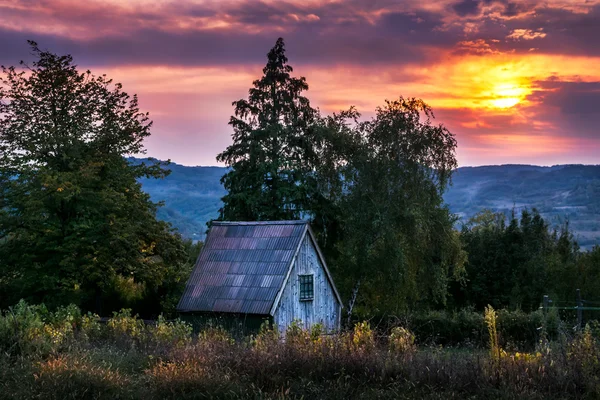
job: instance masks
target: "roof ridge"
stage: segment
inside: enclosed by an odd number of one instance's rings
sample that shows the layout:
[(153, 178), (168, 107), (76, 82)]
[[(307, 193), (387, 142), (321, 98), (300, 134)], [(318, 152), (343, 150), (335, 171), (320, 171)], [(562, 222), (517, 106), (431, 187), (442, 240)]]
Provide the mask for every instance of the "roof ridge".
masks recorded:
[(302, 225), (310, 223), (306, 220), (281, 220), (277, 221), (214, 221), (210, 224), (215, 225)]

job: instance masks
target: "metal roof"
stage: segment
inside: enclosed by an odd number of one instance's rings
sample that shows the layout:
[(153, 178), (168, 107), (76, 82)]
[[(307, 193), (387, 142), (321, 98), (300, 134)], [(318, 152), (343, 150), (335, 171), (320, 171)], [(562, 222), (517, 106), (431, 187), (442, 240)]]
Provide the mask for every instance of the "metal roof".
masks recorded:
[(283, 285), (295, 255), (307, 230), (308, 222), (302, 221), (219, 222), (213, 222), (206, 239), (205, 243), (196, 263), (177, 308), (180, 311), (221, 312), (268, 315)]

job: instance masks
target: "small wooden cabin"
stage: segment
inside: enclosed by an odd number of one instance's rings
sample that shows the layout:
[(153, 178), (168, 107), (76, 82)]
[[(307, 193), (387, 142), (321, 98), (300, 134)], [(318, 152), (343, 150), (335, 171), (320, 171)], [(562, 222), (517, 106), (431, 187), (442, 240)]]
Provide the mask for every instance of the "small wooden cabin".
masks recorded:
[(191, 321), (217, 317), (228, 326), (234, 325), (233, 320), (256, 328), (263, 320), (268, 320), (275, 325), (280, 332), (284, 332), (293, 321), (301, 322), (303, 327), (309, 328), (318, 323), (329, 333), (340, 329), (342, 302), (309, 224), (305, 221), (262, 221), (258, 222), (213, 222), (177, 309), (182, 317)]

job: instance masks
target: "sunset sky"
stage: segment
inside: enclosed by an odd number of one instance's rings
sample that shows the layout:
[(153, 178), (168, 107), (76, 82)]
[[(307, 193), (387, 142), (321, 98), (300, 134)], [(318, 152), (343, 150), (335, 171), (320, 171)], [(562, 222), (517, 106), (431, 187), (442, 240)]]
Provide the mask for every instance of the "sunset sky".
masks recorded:
[(15, 65), (20, 59), (32, 60), (26, 40), (36, 40), (43, 49), (72, 54), (79, 66), (122, 82), (127, 93), (138, 93), (143, 111), (149, 111), (154, 122), (153, 134), (147, 143), (148, 155), (188, 165), (217, 165), (214, 157), (230, 143), (229, 117), (233, 110), (231, 102), (245, 96), (252, 81), (260, 76), (269, 50), (280, 35), (286, 41), (287, 54), (296, 75), (306, 76), (310, 89), (305, 95), (326, 114), (355, 105), (365, 118), (371, 117), (377, 106), (400, 95), (422, 98), (433, 107), (437, 122), (445, 124), (458, 139), (458, 158), (460, 166), (516, 163), (547, 165), (570, 163), (600, 164), (600, 1), (544, 1), (480, 0), (424, 1), (359, 0), (237, 1), (204, 0), (192, 1), (146, 0), (74, 1), (0, 0), (0, 64)]

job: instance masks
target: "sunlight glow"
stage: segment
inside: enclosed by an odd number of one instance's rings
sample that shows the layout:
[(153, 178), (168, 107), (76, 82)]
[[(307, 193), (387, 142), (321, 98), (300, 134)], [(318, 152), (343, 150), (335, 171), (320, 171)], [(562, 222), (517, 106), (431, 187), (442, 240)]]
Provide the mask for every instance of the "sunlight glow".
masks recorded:
[(509, 83), (502, 83), (496, 85), (492, 91), (492, 97), (495, 97), (490, 102), (491, 106), (502, 109), (510, 108), (516, 105), (525, 99), (526, 96), (532, 92), (528, 87), (521, 87), (517, 84)]
[(513, 98), (501, 98), (493, 100), (492, 99), (492, 103), (495, 107), (503, 109), (504, 108), (510, 108), (514, 106), (520, 102), (521, 100), (518, 98), (511, 97)]

